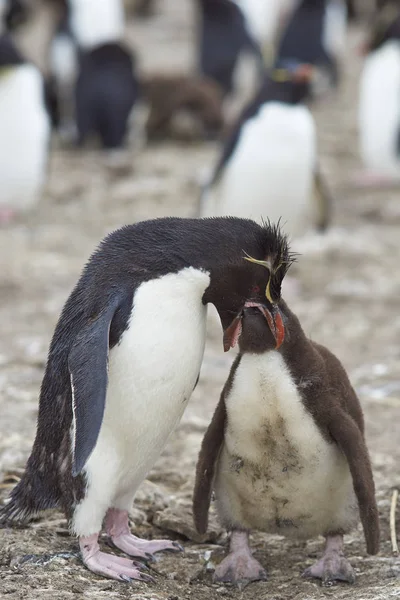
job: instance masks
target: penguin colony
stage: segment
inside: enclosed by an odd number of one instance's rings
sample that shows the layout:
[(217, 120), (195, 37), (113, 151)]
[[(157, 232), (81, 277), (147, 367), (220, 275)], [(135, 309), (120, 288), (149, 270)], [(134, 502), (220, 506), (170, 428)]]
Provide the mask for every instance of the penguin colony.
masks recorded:
[[(181, 551), (176, 541), (139, 539), (129, 531), (129, 514), (137, 490), (178, 424), (198, 380), (205, 345), (207, 304), (214, 304), (221, 322), (224, 350), (240, 346), (199, 454), (193, 498), (193, 517), (198, 532), (205, 533), (212, 493), (222, 525), (230, 532), (229, 553), (214, 571), (216, 581), (236, 583), (267, 579), (266, 569), (252, 556), (248, 536), (251, 529), (303, 539), (323, 535), (327, 539), (323, 557), (304, 574), (328, 584), (338, 581), (353, 583), (356, 575), (343, 553), (343, 536), (362, 520), (368, 554), (379, 551), (379, 526), (372, 471), (364, 436), (363, 417), (359, 401), (339, 360), (324, 347), (308, 339), (281, 295), (281, 286), (293, 259), (286, 232), (295, 240), (312, 228), (324, 232), (331, 221), (332, 196), (320, 163), (312, 106), (339, 89), (347, 20), (358, 16), (353, 2), (331, 0), (193, 0), (197, 14), (197, 64), (193, 72), (171, 77), (162, 73), (143, 76), (125, 39), (126, 14), (148, 18), (157, 11), (157, 3), (110, 0), (67, 0), (27, 2), (20, 0), (0, 0), (0, 223), (8, 225), (17, 214), (34, 208), (44, 190), (51, 146), (51, 134), (69, 142), (71, 151), (95, 138), (103, 152), (113, 155), (128, 146), (131, 117), (143, 100), (150, 110), (145, 127), (149, 142), (173, 135), (175, 115), (184, 110), (199, 122), (201, 138), (217, 138), (223, 128), (227, 100), (239, 96), (238, 75), (240, 60), (251, 57), (258, 77), (251, 101), (243, 106), (223, 139), (214, 171), (202, 190), (197, 218), (163, 218), (127, 225), (106, 236), (92, 255), (62, 311), (52, 339), (40, 394), (36, 439), (23, 476), (0, 511), (0, 522), (4, 527), (25, 522), (45, 509), (58, 508), (65, 512), (87, 568), (98, 575), (120, 581), (152, 581), (143, 566), (159, 551)], [(360, 84), (359, 113), (360, 154), (366, 168), (362, 183), (385, 183), (399, 180), (400, 7), (396, 2), (380, 2), (365, 46), (366, 58)], [(38, 14), (44, 14), (49, 25), (42, 62), (33, 58), (21, 43)], [(130, 559), (101, 551), (98, 541), (102, 531)]]

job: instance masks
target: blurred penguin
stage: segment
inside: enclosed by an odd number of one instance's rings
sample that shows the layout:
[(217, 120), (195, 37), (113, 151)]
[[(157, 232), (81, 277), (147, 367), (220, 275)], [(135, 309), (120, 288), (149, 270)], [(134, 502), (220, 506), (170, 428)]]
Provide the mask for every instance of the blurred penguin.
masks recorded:
[(14, 24), (12, 27), (13, 39), (18, 49), (27, 60), (39, 67), (44, 76), (48, 78), (50, 65), (49, 64), (50, 46), (63, 10), (66, 0), (7, 0), (11, 7), (11, 14), (10, 18)]
[(358, 122), (359, 122), (359, 140), (361, 157), (366, 170), (356, 176), (355, 182), (362, 186), (372, 186), (389, 185), (393, 183), (400, 184), (400, 2), (391, 1), (381, 3), (381, 7), (373, 20), (368, 41), (365, 47), (366, 57), (360, 81)]
[(46, 108), (43, 77), (37, 67), (27, 62), (17, 49), (9, 33), (5, 32), (0, 30), (0, 196), (0, 223), (4, 224), (12, 220), (18, 212), (29, 210), (38, 200), (46, 178), (47, 162), (50, 138), (50, 123)]
[(224, 148), (223, 152), (210, 183), (203, 191), (200, 211), (202, 216), (230, 215), (251, 218), (257, 221), (267, 218), (275, 222), (281, 218), (286, 232), (293, 238), (300, 236), (313, 227), (323, 231), (328, 225), (331, 205), (329, 193), (317, 165), (316, 131), (313, 118), (305, 102), (310, 93), (314, 69), (310, 64), (285, 63), (270, 72), (255, 99), (243, 112)]
[(262, 69), (262, 54), (257, 42), (253, 36), (244, 14), (238, 4), (233, 0), (197, 0), (200, 10), (199, 68), (200, 73), (204, 76), (215, 80), (221, 87), (225, 96), (232, 93), (235, 89), (238, 68), (241, 59), (251, 57), (256, 69)]
[(116, 166), (122, 155), (118, 152), (123, 148), (128, 131), (130, 115), (139, 93), (139, 87), (134, 72), (134, 62), (130, 52), (122, 42), (125, 28), (123, 5), (121, 0), (69, 0), (69, 8), (67, 20), (63, 23), (53, 44), (53, 65), (60, 81), (68, 88), (75, 78), (75, 92), (74, 96), (77, 143), (82, 146), (91, 136), (98, 136), (104, 149), (109, 151), (110, 164), (115, 158)]
[(235, 0), (245, 16), (247, 26), (252, 36), (257, 42), (262, 51), (265, 65), (270, 67), (274, 56), (275, 48), (279, 33), (284, 26), (297, 1), (298, 0)]
[(314, 93), (322, 93), (335, 86), (339, 83), (339, 66), (340, 60), (344, 53), (347, 23), (347, 10), (344, 0), (299, 0), (291, 15), (277, 48), (277, 61), (294, 60), (314, 65), (318, 68), (318, 85), (314, 86)]

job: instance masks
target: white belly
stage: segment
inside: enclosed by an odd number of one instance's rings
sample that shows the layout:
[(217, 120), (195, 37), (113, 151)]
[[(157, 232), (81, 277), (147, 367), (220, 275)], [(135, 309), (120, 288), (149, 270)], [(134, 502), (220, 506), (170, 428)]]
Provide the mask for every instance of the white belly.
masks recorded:
[(360, 82), (359, 113), (359, 129), (361, 157), (366, 167), (396, 176), (400, 175), (400, 166), (399, 153), (397, 148), (400, 129), (400, 42), (390, 40), (366, 59)]
[(275, 103), (269, 103), (260, 109), (258, 117), (250, 120), (243, 128), (238, 145), (228, 163), (220, 180), (205, 200), (206, 211), (216, 216), (229, 215), (253, 219), (260, 222), (262, 218), (268, 218), (275, 223), (281, 217), (285, 231), (293, 236), (301, 235), (311, 224), (313, 175), (316, 158), (316, 143), (314, 122), (307, 108), (300, 106), (293, 107)]
[(236, 374), (233, 387), (227, 401), (228, 425), (223, 449), (219, 460), (215, 484), (215, 489), (220, 513), (228, 526), (252, 528), (283, 535), (309, 537), (331, 531), (346, 530), (352, 525), (357, 513), (350, 472), (345, 458), (336, 445), (326, 441), (311, 416), (306, 410), (281, 356), (275, 352), (258, 356), (245, 355)]
[(74, 518), (74, 528), (77, 533), (85, 535), (98, 531), (96, 512), (117, 504), (120, 498), (127, 497), (131, 503), (137, 488), (162, 451), (171, 433), (179, 422), (194, 388), (204, 354), (206, 319), (206, 308), (201, 301), (203, 294), (209, 283), (209, 274), (188, 267), (177, 274), (170, 274), (141, 285), (135, 294), (133, 310), (128, 329), (124, 332), (120, 344), (113, 348), (109, 357), (109, 381), (104, 419), (96, 446), (87, 463), (86, 472), (89, 483), (86, 498), (76, 512)]
[(0, 205), (18, 209), (28, 209), (38, 197), (45, 180), (50, 132), (50, 125), (44, 104), (42, 79), (36, 67), (29, 65), (22, 65), (0, 75)]

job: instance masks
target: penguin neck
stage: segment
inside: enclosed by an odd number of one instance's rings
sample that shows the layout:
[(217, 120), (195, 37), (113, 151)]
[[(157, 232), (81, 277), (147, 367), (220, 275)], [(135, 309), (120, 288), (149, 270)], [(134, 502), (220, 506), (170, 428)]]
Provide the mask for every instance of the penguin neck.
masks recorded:
[(265, 104), (267, 102), (278, 102), (290, 105), (296, 105), (305, 101), (310, 92), (310, 85), (307, 83), (299, 83), (291, 81), (280, 82), (272, 79), (269, 79), (260, 91), (258, 99), (259, 105)]
[(8, 33), (0, 36), (0, 69), (10, 67), (14, 67), (22, 65), (26, 62), (22, 55), (16, 47), (11, 37)]

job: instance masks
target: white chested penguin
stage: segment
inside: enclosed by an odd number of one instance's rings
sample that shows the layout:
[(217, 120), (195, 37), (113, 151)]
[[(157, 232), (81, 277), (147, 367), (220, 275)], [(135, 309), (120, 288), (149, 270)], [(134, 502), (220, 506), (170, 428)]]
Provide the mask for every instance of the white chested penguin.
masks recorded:
[(3, 30), (0, 35), (0, 223), (7, 223), (19, 212), (29, 210), (38, 199), (46, 179), (48, 154), (50, 139), (50, 120), (47, 111), (43, 76), (36, 66), (26, 61), (24, 57), (17, 49), (10, 34)]
[(313, 223), (321, 230), (326, 229), (329, 219), (330, 199), (317, 164), (316, 130), (313, 118), (305, 103), (309, 95), (314, 71), (312, 66), (295, 62), (283, 64), (269, 73), (255, 98), (242, 113), (226, 143), (210, 183), (203, 190), (200, 201), (200, 216), (212, 216), (231, 215), (259, 220), (266, 216), (276, 222), (280, 217), (292, 237), (301, 236)]
[(229, 555), (216, 567), (215, 580), (234, 582), (267, 578), (266, 570), (252, 556), (248, 539), (249, 531), (253, 529), (296, 538), (307, 538), (324, 535), (327, 541), (323, 557), (305, 571), (304, 576), (320, 578), (327, 586), (338, 580), (353, 583), (355, 575), (343, 552), (343, 536), (356, 524), (359, 511), (369, 554), (377, 554), (379, 547), (379, 524), (372, 471), (364, 436), (363, 414), (358, 399), (339, 360), (325, 348), (306, 337), (297, 318), (282, 299), (280, 292), (282, 281), (291, 260), (286, 241), (277, 230), (275, 251), (262, 262), (270, 277), (264, 299), (255, 289), (225, 335), (225, 343), (232, 344), (238, 340), (240, 352), (233, 365), (213, 418), (203, 440), (197, 467), (193, 504), (196, 528), (202, 533), (206, 532), (211, 493), (215, 492), (218, 513), (223, 524), (231, 533)]
[[(83, 145), (90, 136), (99, 136), (103, 148), (112, 152), (121, 149), (124, 145), (128, 131), (130, 115), (139, 94), (139, 86), (134, 71), (133, 57), (122, 41), (125, 26), (122, 0), (69, 0), (67, 17), (53, 42), (52, 53), (55, 77), (68, 88), (75, 79), (75, 115), (78, 144)], [(71, 44), (75, 44), (77, 60), (77, 74), (74, 73), (74, 52)]]
[(344, 52), (346, 28), (346, 6), (343, 0), (300, 0), (288, 20), (286, 27), (278, 44), (276, 54), (276, 59), (278, 63), (283, 60), (293, 60), (314, 65), (319, 76), (319, 86), (314, 86), (314, 92), (319, 93), (324, 92), (327, 86), (336, 86), (339, 81), (339, 62)]
[(265, 64), (269, 67), (274, 56), (275, 46), (280, 32), (295, 5), (297, 0), (235, 0), (240, 7), (245, 17), (248, 28), (251, 33), (253, 38), (257, 40), (258, 44), (262, 51)]
[(400, 7), (398, 2), (393, 1), (384, 3), (373, 19), (369, 38), (365, 49), (367, 53), (360, 82), (358, 122), (359, 120), (359, 141), (361, 158), (364, 164), (365, 172), (358, 174), (355, 181), (361, 185), (382, 185), (400, 182), (400, 24)]
[(235, 74), (238, 67), (240, 58), (246, 53), (253, 55), (258, 69), (262, 69), (263, 60), (261, 51), (242, 10), (235, 0), (197, 0), (200, 14), (200, 23), (198, 57), (198, 69), (201, 74), (216, 81), (221, 87), (225, 96), (233, 92), (235, 87)]
[(130, 533), (127, 517), (137, 489), (160, 454), (170, 434), (179, 421), (196, 384), (204, 351), (207, 303), (216, 305), (224, 330), (229, 330), (232, 321), (255, 286), (265, 290), (268, 280), (266, 270), (245, 260), (246, 253), (262, 260), (274, 251), (275, 239), (272, 228), (236, 218), (194, 219), (164, 218), (124, 227), (108, 236), (92, 256), (63, 310), (53, 337), (41, 390), (36, 439), (22, 479), (12, 492), (10, 502), (0, 510), (0, 522), (23, 521), (39, 511), (54, 507), (62, 507), (70, 519), (72, 531), (78, 536), (84, 564), (95, 573), (119, 580), (146, 578), (131, 560), (100, 552), (98, 537), (103, 524), (114, 545), (128, 555), (145, 558), (157, 551), (177, 549), (175, 544), (165, 540), (143, 541)]

